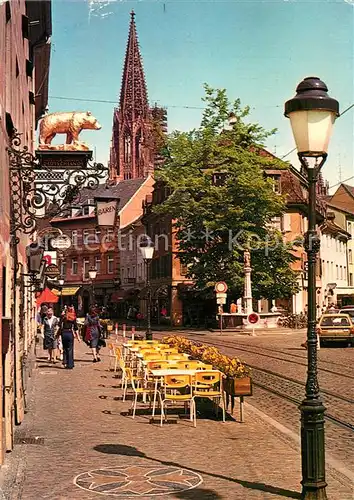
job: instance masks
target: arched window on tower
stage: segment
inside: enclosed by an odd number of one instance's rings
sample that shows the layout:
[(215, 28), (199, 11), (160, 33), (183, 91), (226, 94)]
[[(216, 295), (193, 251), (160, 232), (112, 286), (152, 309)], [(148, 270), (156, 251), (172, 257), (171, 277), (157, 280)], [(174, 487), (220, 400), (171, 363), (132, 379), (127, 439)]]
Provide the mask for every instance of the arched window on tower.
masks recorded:
[(139, 129), (136, 134), (135, 139), (135, 163), (139, 178), (142, 174), (141, 171), (141, 146), (142, 138), (141, 129)]
[(127, 134), (126, 133), (124, 140), (124, 159), (125, 163), (130, 163), (131, 159), (131, 137)]

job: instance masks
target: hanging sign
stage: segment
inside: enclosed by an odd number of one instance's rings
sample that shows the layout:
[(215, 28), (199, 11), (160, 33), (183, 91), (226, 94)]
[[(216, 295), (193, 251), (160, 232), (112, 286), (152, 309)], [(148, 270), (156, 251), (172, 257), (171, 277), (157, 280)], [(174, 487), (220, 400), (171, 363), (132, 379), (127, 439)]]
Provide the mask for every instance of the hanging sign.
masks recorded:
[(51, 264), (47, 266), (45, 270), (45, 275), (49, 278), (53, 279), (59, 276), (60, 276), (60, 271), (58, 266), (54, 264)]
[(119, 200), (118, 198), (114, 199), (104, 198), (95, 198), (96, 202), (96, 210), (97, 222), (99, 227), (108, 227), (113, 228), (116, 226), (117, 212)]
[(66, 235), (61, 235), (57, 237), (52, 239), (50, 243), (51, 243), (52, 248), (62, 251), (67, 250), (71, 247), (72, 243), (71, 239)]

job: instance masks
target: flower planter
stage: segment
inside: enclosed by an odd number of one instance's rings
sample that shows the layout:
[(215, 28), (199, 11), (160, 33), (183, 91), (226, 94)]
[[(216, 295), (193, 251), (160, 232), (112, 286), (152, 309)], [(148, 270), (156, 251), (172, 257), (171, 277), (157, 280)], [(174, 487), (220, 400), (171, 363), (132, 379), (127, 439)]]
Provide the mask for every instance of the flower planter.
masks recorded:
[(248, 377), (237, 378), (233, 378), (227, 377), (224, 383), (224, 391), (229, 395), (234, 397), (237, 396), (252, 396), (252, 378), (247, 376)]

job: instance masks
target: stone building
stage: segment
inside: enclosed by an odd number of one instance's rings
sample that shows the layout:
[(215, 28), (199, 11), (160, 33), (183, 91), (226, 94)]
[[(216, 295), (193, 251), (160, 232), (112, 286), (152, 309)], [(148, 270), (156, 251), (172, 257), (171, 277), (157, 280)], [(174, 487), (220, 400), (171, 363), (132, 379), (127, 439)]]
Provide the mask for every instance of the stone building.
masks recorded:
[(51, 1), (29, 1), (19, 0), (0, 2), (0, 191), (0, 250), (1, 254), (0, 275), (0, 336), (2, 353), (0, 371), (2, 390), (1, 394), (3, 413), (3, 417), (0, 421), (0, 462), (3, 461), (5, 451), (13, 449), (14, 425), (23, 422), (25, 407), (25, 395), (29, 366), (33, 352), (35, 328), (35, 303), (33, 291), (25, 286), (27, 267), (25, 249), (31, 239), (21, 232), (21, 228), (17, 231), (18, 243), (11, 248), (10, 239), (10, 222), (19, 222), (20, 213), (15, 212), (11, 221), (11, 208), (14, 198), (14, 184), (10, 182), (9, 164), (7, 148), (11, 143), (10, 139), (16, 129), (21, 135), (21, 148), (28, 147), (28, 152), (33, 152), (36, 123), (47, 107), (50, 52), (51, 20)]

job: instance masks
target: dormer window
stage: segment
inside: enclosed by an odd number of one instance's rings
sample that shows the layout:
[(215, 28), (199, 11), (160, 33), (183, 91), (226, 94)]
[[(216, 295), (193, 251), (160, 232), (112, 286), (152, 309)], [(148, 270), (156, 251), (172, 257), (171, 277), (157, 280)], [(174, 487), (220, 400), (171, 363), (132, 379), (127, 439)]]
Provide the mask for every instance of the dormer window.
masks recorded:
[(278, 174), (267, 175), (268, 178), (272, 179), (273, 183), (273, 191), (278, 194), (282, 193), (281, 192), (281, 176)]

